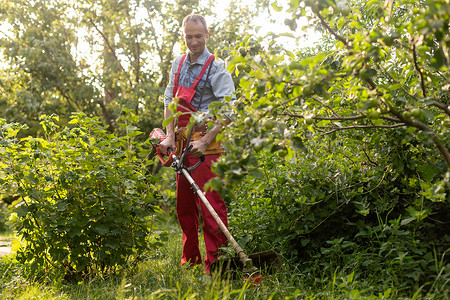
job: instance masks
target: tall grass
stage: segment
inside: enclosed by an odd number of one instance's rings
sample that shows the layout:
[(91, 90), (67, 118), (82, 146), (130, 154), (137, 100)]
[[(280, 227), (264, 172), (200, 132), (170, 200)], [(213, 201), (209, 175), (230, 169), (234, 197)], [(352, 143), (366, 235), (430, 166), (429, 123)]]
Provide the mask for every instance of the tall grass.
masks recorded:
[[(39, 282), (28, 280), (22, 273), (21, 267), (14, 259), (13, 255), (0, 258), (0, 299), (119, 299), (220, 299), (399, 299), (395, 287), (387, 287), (384, 293), (374, 294), (368, 282), (358, 282), (355, 274), (348, 271), (337, 270), (331, 279), (323, 276), (323, 280), (311, 280), (311, 274), (305, 274), (300, 270), (286, 262), (284, 268), (274, 275), (264, 274), (262, 284), (254, 285), (241, 279), (229, 280), (205, 276), (202, 267), (187, 268), (178, 266), (181, 254), (181, 233), (176, 225), (169, 225), (164, 228), (168, 233), (169, 238), (164, 246), (149, 253), (144, 261), (140, 263), (135, 271), (124, 272), (107, 278), (94, 277), (85, 279), (79, 282), (68, 283), (61, 278), (45, 279)], [(437, 295), (421, 295), (419, 290), (416, 295), (411, 295), (410, 299), (448, 299), (448, 291)]]

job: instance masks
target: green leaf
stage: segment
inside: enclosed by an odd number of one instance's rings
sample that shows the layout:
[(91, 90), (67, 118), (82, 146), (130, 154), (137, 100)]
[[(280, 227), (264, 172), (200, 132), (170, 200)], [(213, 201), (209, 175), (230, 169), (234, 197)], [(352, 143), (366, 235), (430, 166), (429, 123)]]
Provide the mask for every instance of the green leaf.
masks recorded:
[(131, 138), (136, 137), (134, 136), (138, 136), (144, 133), (140, 131), (133, 131), (128, 133), (127, 132), (127, 136)]
[(428, 182), (432, 181), (434, 177), (440, 173), (440, 169), (433, 165), (425, 164), (423, 164), (418, 167), (417, 168), (424, 180)]
[(434, 52), (433, 56), (430, 62), (430, 63), (435, 69), (439, 69), (440, 68), (444, 65), (444, 60), (445, 62), (444, 56), (441, 50), (440, 49), (436, 49)]
[(257, 169), (252, 169), (249, 171), (249, 175), (255, 178), (260, 179), (264, 178), (264, 174), (261, 170)]
[(118, 249), (120, 247), (120, 243), (117, 241), (110, 241), (108, 242), (107, 243), (106, 241), (105, 246), (110, 248), (113, 249)]
[(29, 211), (29, 207), (23, 202), (22, 202), (14, 208), (14, 212), (18, 214), (16, 215), (20, 218), (26, 216)]
[(109, 232), (109, 226), (108, 226), (104, 224), (94, 224), (93, 227), (94, 231), (98, 233), (99, 235), (104, 236)]
[(162, 124), (163, 129), (164, 128), (170, 123), (175, 120), (175, 117), (174, 116), (170, 116), (170, 117), (164, 120)]
[(278, 6), (276, 2), (274, 2), (272, 3), (272, 7), (276, 12), (280, 12), (283, 8), (280, 6)]
[(63, 202), (58, 202), (56, 206), (56, 210), (60, 212), (62, 212), (66, 210), (67, 208), (67, 203)]
[(304, 143), (302, 138), (298, 136), (294, 136), (292, 139), (292, 143), (293, 147), (302, 151), (306, 152), (307, 150), (307, 149)]
[(27, 176), (27, 177), (31, 182), (32, 184), (36, 184), (38, 183), (38, 179), (35, 175), (34, 173), (29, 173)]

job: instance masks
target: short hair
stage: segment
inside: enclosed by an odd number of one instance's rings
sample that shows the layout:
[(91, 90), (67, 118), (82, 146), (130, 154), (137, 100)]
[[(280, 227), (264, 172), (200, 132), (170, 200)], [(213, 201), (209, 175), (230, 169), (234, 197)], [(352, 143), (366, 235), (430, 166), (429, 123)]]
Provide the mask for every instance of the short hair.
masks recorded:
[(206, 33), (207, 31), (207, 24), (205, 19), (202, 15), (196, 14), (189, 14), (183, 19), (182, 26), (183, 30), (184, 30), (186, 23), (190, 21), (191, 22), (200, 23), (204, 28)]

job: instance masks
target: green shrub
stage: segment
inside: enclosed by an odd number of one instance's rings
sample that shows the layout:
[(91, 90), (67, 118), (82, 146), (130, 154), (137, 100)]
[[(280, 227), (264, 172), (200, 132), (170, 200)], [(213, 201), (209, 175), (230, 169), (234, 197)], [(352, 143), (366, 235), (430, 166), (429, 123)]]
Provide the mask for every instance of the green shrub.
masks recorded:
[(0, 202), (0, 233), (3, 233), (9, 230), (9, 226), (7, 224), (7, 220), (8, 222), (10, 211), (9, 213), (9, 208), (2, 202)]
[(21, 197), (13, 203), (14, 209), (13, 220), (17, 231), (23, 242), (17, 252), (17, 259), (28, 266), (31, 273), (37, 275), (50, 272), (65, 275), (67, 279), (97, 273), (104, 276), (126, 265), (130, 266), (153, 244), (149, 242), (150, 228), (150, 217), (154, 210), (153, 201), (155, 192), (151, 183), (146, 181), (145, 164), (148, 151), (133, 142), (133, 138), (141, 133), (136, 128), (126, 124), (126, 118), (121, 125), (125, 133), (122, 137), (109, 133), (96, 118), (89, 118), (77, 113), (71, 117), (70, 127), (59, 130), (56, 124), (57, 116), (41, 116), (41, 124), (46, 134), (45, 138), (28, 137), (20, 140), (16, 140), (16, 133), (24, 127), (16, 124), (1, 123), (1, 132), (4, 138), (1, 149), (4, 154), (2, 168), (4, 183), (14, 182), (17, 186), (17, 193)]
[[(446, 228), (446, 213), (450, 208), (448, 198), (448, 180), (445, 176), (445, 164), (438, 159), (434, 162), (419, 147), (408, 142), (397, 143), (401, 133), (373, 134), (365, 132), (363, 144), (358, 134), (348, 135), (342, 134), (338, 140), (312, 136), (304, 139), (304, 145), (308, 150), (289, 158), (283, 158), (267, 149), (255, 154), (242, 147), (240, 163), (233, 165), (236, 153), (224, 156), (215, 168), (225, 177), (225, 189), (232, 200), (228, 204), (230, 215), (230, 226), (243, 246), (255, 251), (261, 251), (273, 248), (284, 257), (299, 267), (312, 284), (325, 278), (331, 281), (336, 272), (353, 273), (360, 280), (374, 283), (381, 291), (395, 285), (399, 290), (411, 291), (423, 286), (424, 290), (444, 287), (450, 276), (450, 270), (446, 262), (450, 237)], [(420, 178), (433, 167), (436, 171), (425, 180)], [(441, 184), (445, 188), (439, 193), (429, 193)], [(379, 153), (361, 149), (373, 149), (374, 145), (380, 146)], [(426, 171), (419, 165), (419, 160), (428, 165)], [(233, 142), (239, 143), (236, 137)]]

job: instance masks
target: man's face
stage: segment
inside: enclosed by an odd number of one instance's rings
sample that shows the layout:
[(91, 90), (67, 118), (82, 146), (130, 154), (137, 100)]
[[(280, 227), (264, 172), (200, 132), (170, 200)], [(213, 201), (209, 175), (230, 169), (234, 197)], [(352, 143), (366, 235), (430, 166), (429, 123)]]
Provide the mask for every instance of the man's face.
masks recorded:
[(186, 45), (192, 54), (196, 55), (200, 55), (203, 51), (205, 49), (206, 39), (208, 37), (208, 33), (205, 29), (201, 23), (189, 21), (185, 24), (183, 36)]

